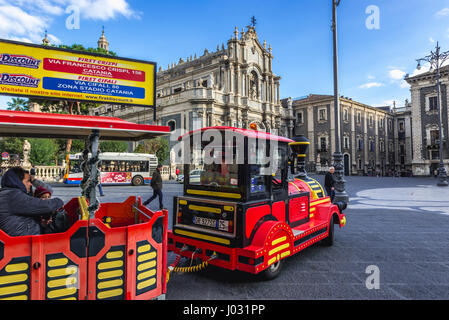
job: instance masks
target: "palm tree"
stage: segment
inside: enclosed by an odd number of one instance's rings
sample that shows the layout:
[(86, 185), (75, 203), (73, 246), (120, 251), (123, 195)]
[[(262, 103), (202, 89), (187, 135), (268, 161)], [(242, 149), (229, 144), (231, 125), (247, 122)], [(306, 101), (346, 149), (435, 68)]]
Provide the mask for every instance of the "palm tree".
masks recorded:
[(30, 108), (27, 100), (20, 98), (12, 98), (12, 101), (8, 102), (7, 103), (8, 107), (7, 110), (22, 111), (29, 111)]

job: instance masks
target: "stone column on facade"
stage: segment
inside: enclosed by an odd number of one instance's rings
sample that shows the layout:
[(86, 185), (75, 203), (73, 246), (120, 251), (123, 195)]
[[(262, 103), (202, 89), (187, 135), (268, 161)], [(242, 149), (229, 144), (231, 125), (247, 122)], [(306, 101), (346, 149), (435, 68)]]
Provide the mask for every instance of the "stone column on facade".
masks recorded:
[[(388, 125), (387, 127), (389, 119), (387, 116), (384, 119), (383, 127), (384, 131), (384, 146), (385, 158), (387, 169), (390, 165), (390, 162), (388, 150), (389, 141), (388, 134), (388, 129), (387, 131)], [(387, 171), (388, 173), (388, 168)]]
[(349, 114), (351, 123), (351, 149), (352, 153), (351, 160), (352, 160), (351, 173), (353, 173), (352, 168), (356, 168), (357, 170), (357, 159), (356, 154), (357, 156), (356, 149), (357, 144), (356, 137), (356, 131), (355, 127), (357, 110), (353, 107), (350, 110)]
[(376, 111), (373, 118), (375, 122), (374, 124), (375, 134), (375, 160), (376, 168), (373, 169), (377, 169), (378, 164), (380, 167), (380, 163), (379, 144), (379, 120), (377, 112)]
[(276, 104), (279, 104), (280, 102), (280, 98), (278, 97), (280, 97), (279, 93), (280, 95), (280, 89), (279, 82), (277, 82), (276, 85)]
[(420, 88), (415, 88), (411, 90), (412, 110), (413, 117), (412, 118), (412, 128), (413, 136), (412, 138), (414, 146), (413, 147), (413, 154), (412, 169), (414, 175), (424, 175), (427, 173), (423, 171), (424, 161), (422, 155), (423, 145), (422, 140), (423, 142), (421, 123), (421, 105)]
[[(444, 117), (442, 117), (442, 129), (444, 133), (446, 131), (447, 135), (444, 138), (446, 142), (446, 150), (448, 149), (449, 141), (449, 82), (445, 79), (440, 79), (441, 85), (441, 87), (445, 86), (446, 98), (446, 100), (447, 122), (444, 122)], [(447, 173), (449, 173), (449, 154), (448, 152), (448, 157), (444, 159), (443, 159)]]
[(241, 98), (241, 73), (239, 64), (237, 64), (235, 70), (236, 84), (235, 99), (235, 103), (236, 105), (240, 105), (241, 103), (240, 96)]
[(313, 114), (314, 108), (310, 106), (305, 109), (304, 108), (304, 113), (307, 112), (307, 130), (308, 138), (310, 141), (309, 155), (309, 159), (312, 163), (310, 164), (315, 164), (315, 166), (319, 165), (316, 160), (315, 158), (316, 150), (315, 146), (315, 142), (314, 121), (314, 112)]
[(229, 85), (230, 87), (228, 92), (233, 95), (235, 87), (235, 82), (234, 84), (235, 78), (234, 69), (234, 65), (231, 63), (229, 67)]
[(330, 124), (329, 129), (330, 127), (329, 136), (329, 140), (331, 155), (335, 153), (336, 147), (336, 135), (335, 120), (336, 114), (335, 116), (335, 111), (334, 102), (332, 102), (329, 107), (329, 109), (325, 112), (328, 112), (328, 123)]
[(363, 129), (363, 144), (364, 164), (364, 173), (367, 173), (367, 168), (369, 165), (369, 154), (368, 152), (369, 148), (368, 131), (368, 115), (365, 109), (362, 113), (362, 117), (363, 121), (362, 125)]

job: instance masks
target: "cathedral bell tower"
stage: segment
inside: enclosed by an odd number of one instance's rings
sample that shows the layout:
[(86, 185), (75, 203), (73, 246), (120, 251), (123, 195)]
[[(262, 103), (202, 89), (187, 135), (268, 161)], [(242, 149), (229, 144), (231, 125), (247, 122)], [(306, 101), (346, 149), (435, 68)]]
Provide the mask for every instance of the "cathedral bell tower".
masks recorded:
[(106, 50), (107, 53), (109, 48), (109, 43), (106, 38), (104, 32), (104, 28), (103, 26), (102, 34), (98, 41), (98, 48)]

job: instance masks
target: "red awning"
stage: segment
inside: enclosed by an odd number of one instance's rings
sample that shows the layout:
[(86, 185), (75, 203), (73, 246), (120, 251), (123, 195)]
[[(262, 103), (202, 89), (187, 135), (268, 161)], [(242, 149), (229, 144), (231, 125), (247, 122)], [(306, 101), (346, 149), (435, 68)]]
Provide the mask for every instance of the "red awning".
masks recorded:
[(145, 125), (132, 123), (119, 118), (94, 116), (72, 115), (47, 113), (14, 111), (0, 110), (0, 137), (20, 137), (53, 138), (76, 139), (85, 139), (94, 130), (100, 131), (100, 139), (105, 140), (139, 141), (169, 134), (171, 129), (167, 126)]

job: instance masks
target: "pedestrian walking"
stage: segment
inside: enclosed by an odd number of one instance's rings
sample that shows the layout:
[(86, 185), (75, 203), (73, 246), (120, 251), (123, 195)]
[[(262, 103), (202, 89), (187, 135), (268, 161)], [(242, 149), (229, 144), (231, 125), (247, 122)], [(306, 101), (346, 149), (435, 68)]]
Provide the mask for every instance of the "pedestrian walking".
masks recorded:
[(162, 172), (162, 166), (163, 165), (159, 164), (156, 169), (153, 173), (151, 182), (150, 184), (153, 189), (153, 196), (144, 202), (143, 205), (147, 206), (150, 203), (157, 197), (159, 197), (159, 207), (162, 211), (163, 207), (164, 209), (163, 204), (162, 183), (161, 170)]
[(101, 182), (99, 182), (98, 185), (98, 189), (101, 197), (105, 196), (105, 194), (104, 194)]
[(334, 167), (330, 167), (328, 172), (326, 173), (325, 178), (325, 182), (324, 184), (327, 195), (330, 196), (331, 202), (333, 201), (335, 194), (334, 187), (335, 183), (335, 179), (334, 175), (335, 169)]

